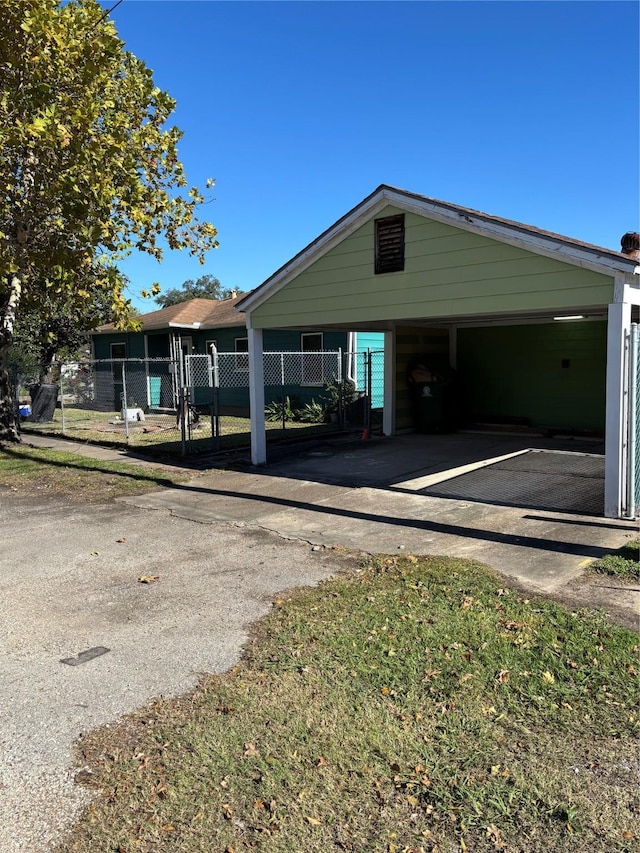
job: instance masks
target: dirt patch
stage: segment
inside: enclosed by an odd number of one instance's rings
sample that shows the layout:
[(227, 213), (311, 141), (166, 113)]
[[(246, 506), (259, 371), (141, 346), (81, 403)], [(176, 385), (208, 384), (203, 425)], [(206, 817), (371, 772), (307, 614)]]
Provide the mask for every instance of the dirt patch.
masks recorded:
[(554, 597), (564, 605), (573, 609), (578, 608), (603, 609), (612, 623), (640, 632), (640, 586), (621, 583), (614, 578), (585, 574), (560, 589)]

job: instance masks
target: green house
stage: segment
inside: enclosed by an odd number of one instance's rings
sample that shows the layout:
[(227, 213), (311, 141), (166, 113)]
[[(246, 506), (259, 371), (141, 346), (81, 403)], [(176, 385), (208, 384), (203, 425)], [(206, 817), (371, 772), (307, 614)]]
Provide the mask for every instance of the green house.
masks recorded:
[[(91, 335), (93, 358), (96, 362), (96, 372), (109, 387), (115, 411), (120, 409), (125, 391), (122, 379), (121, 360), (127, 360), (127, 369), (130, 379), (126, 394), (129, 404), (152, 410), (174, 409), (179, 380), (175, 377), (176, 364), (188, 371), (190, 364), (208, 375), (209, 361), (189, 358), (195, 356), (210, 356), (214, 349), (220, 354), (221, 370), (227, 369), (220, 392), (220, 403), (227, 414), (249, 414), (248, 335), (243, 314), (236, 311), (242, 296), (223, 300), (193, 299), (142, 315), (140, 331), (120, 332), (110, 324), (102, 326)], [(382, 335), (358, 334), (344, 330), (318, 329), (311, 327), (301, 330), (272, 328), (265, 336), (265, 351), (270, 353), (359, 352), (367, 348), (382, 349)], [(298, 381), (286, 381), (285, 385), (266, 385), (265, 402), (287, 395), (295, 395), (303, 406), (322, 393), (316, 377), (303, 374)], [(211, 402), (206, 380), (193, 389), (195, 405)], [(361, 361), (355, 360), (352, 379), (358, 384), (365, 380), (358, 371)], [(374, 391), (378, 405), (382, 405), (382, 381)], [(314, 365), (311, 356), (307, 363)]]
[(416, 426), (412, 368), (418, 365), (423, 376), (443, 366), (455, 377), (456, 417), (462, 423), (509, 426), (553, 433), (606, 436), (606, 513), (613, 516), (624, 515), (629, 426), (627, 405), (628, 373), (625, 361), (632, 321), (637, 321), (640, 296), (638, 260), (624, 254), (383, 184), (236, 305), (245, 312), (255, 384), (253, 395), (253, 464), (266, 461), (259, 356), (274, 327), (383, 333), (385, 354), (384, 431), (387, 435)]

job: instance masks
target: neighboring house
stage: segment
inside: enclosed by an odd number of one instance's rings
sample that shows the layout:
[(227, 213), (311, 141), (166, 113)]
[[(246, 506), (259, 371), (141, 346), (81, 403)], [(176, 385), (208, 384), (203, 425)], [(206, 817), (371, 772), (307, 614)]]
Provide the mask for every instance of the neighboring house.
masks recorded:
[[(637, 322), (640, 299), (638, 260), (628, 255), (392, 187), (383, 184), (256, 289), (238, 300), (235, 308), (245, 312), (252, 351), (258, 358), (274, 327), (305, 327), (384, 332), (385, 360), (383, 430), (388, 435), (415, 425), (408, 372), (415, 361), (443, 361), (456, 370), (461, 419), (470, 423), (513, 425), (558, 433), (606, 435), (606, 514), (614, 517), (625, 513), (626, 392), (625, 351), (632, 321)], [(252, 458), (255, 465), (267, 460), (260, 390), (255, 388), (257, 405), (252, 415)]]
[[(169, 364), (153, 363), (153, 359), (175, 359), (186, 356), (211, 354), (213, 345), (221, 353), (237, 353), (237, 358), (220, 361), (231, 375), (225, 376), (219, 402), (229, 411), (248, 414), (249, 399), (248, 380), (248, 337), (243, 315), (235, 309), (243, 296), (220, 300), (196, 298), (140, 316), (141, 331), (124, 332), (116, 330), (112, 324), (104, 325), (91, 334), (93, 359), (100, 360), (145, 359), (147, 377), (145, 399), (132, 401), (145, 408), (172, 408), (175, 403), (176, 381), (171, 381)], [(304, 330), (270, 330), (265, 337), (265, 352), (361, 351), (367, 347), (382, 349), (383, 335), (360, 334), (339, 330), (318, 330), (312, 325)], [(322, 385), (313, 376), (303, 377), (302, 382), (267, 388), (266, 403), (285, 394), (297, 396), (302, 404), (320, 396)], [(123, 389), (121, 367), (105, 364), (102, 372), (112, 384), (114, 407), (118, 410)], [(209, 403), (208, 389), (200, 387), (196, 389), (195, 403)], [(355, 364), (352, 377), (359, 383), (363, 382), (362, 370)], [(374, 390), (378, 405), (382, 405), (382, 382)]]

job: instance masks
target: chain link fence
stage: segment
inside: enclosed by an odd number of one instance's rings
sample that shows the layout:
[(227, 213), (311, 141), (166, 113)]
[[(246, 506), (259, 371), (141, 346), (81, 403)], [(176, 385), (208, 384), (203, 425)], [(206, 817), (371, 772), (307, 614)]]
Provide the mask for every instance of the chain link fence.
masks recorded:
[[(214, 352), (175, 359), (127, 359), (83, 361), (57, 364), (48, 368), (49, 383), (29, 375), (16, 376), (16, 399), (23, 429), (107, 444), (126, 445), (185, 455), (250, 445), (249, 357), (247, 352)], [(299, 430), (301, 435), (362, 428), (369, 435), (381, 427), (384, 369), (382, 352), (284, 352), (264, 352), (265, 417), (268, 441)]]
[(180, 426), (177, 417), (180, 388), (175, 363), (166, 359), (127, 359), (66, 362), (48, 366), (47, 375), (52, 382), (39, 382), (36, 377), (18, 376), (16, 397), (19, 401), (23, 429), (42, 433), (61, 434), (82, 440), (108, 444), (149, 445), (180, 440)]

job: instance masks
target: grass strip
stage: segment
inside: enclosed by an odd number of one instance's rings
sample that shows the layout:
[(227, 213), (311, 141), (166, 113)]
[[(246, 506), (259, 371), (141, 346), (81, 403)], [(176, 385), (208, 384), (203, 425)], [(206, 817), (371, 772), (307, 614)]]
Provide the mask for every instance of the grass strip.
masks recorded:
[(634, 540), (627, 543), (615, 553), (607, 555), (603, 558), (591, 564), (590, 569), (593, 572), (617, 578), (625, 583), (640, 582), (640, 540)]
[(181, 470), (174, 472), (168, 469), (160, 470), (133, 464), (98, 460), (70, 452), (28, 447), (21, 445), (5, 445), (0, 448), (0, 488), (22, 497), (49, 494), (89, 503), (102, 503), (121, 496), (141, 493), (185, 482), (194, 475)]
[(531, 600), (506, 588), (481, 565), (464, 560), (408, 557), (374, 559), (361, 571), (276, 600), (271, 615), (261, 623), (241, 665), (225, 675), (205, 677), (197, 691), (181, 699), (156, 702), (113, 726), (85, 735), (80, 742), (85, 781), (100, 793), (57, 853), (165, 853), (369, 851), (388, 853), (522, 851), (629, 853), (638, 849), (636, 830), (640, 804), (635, 776), (638, 732), (637, 634), (609, 624), (598, 612), (572, 612), (551, 602)]

